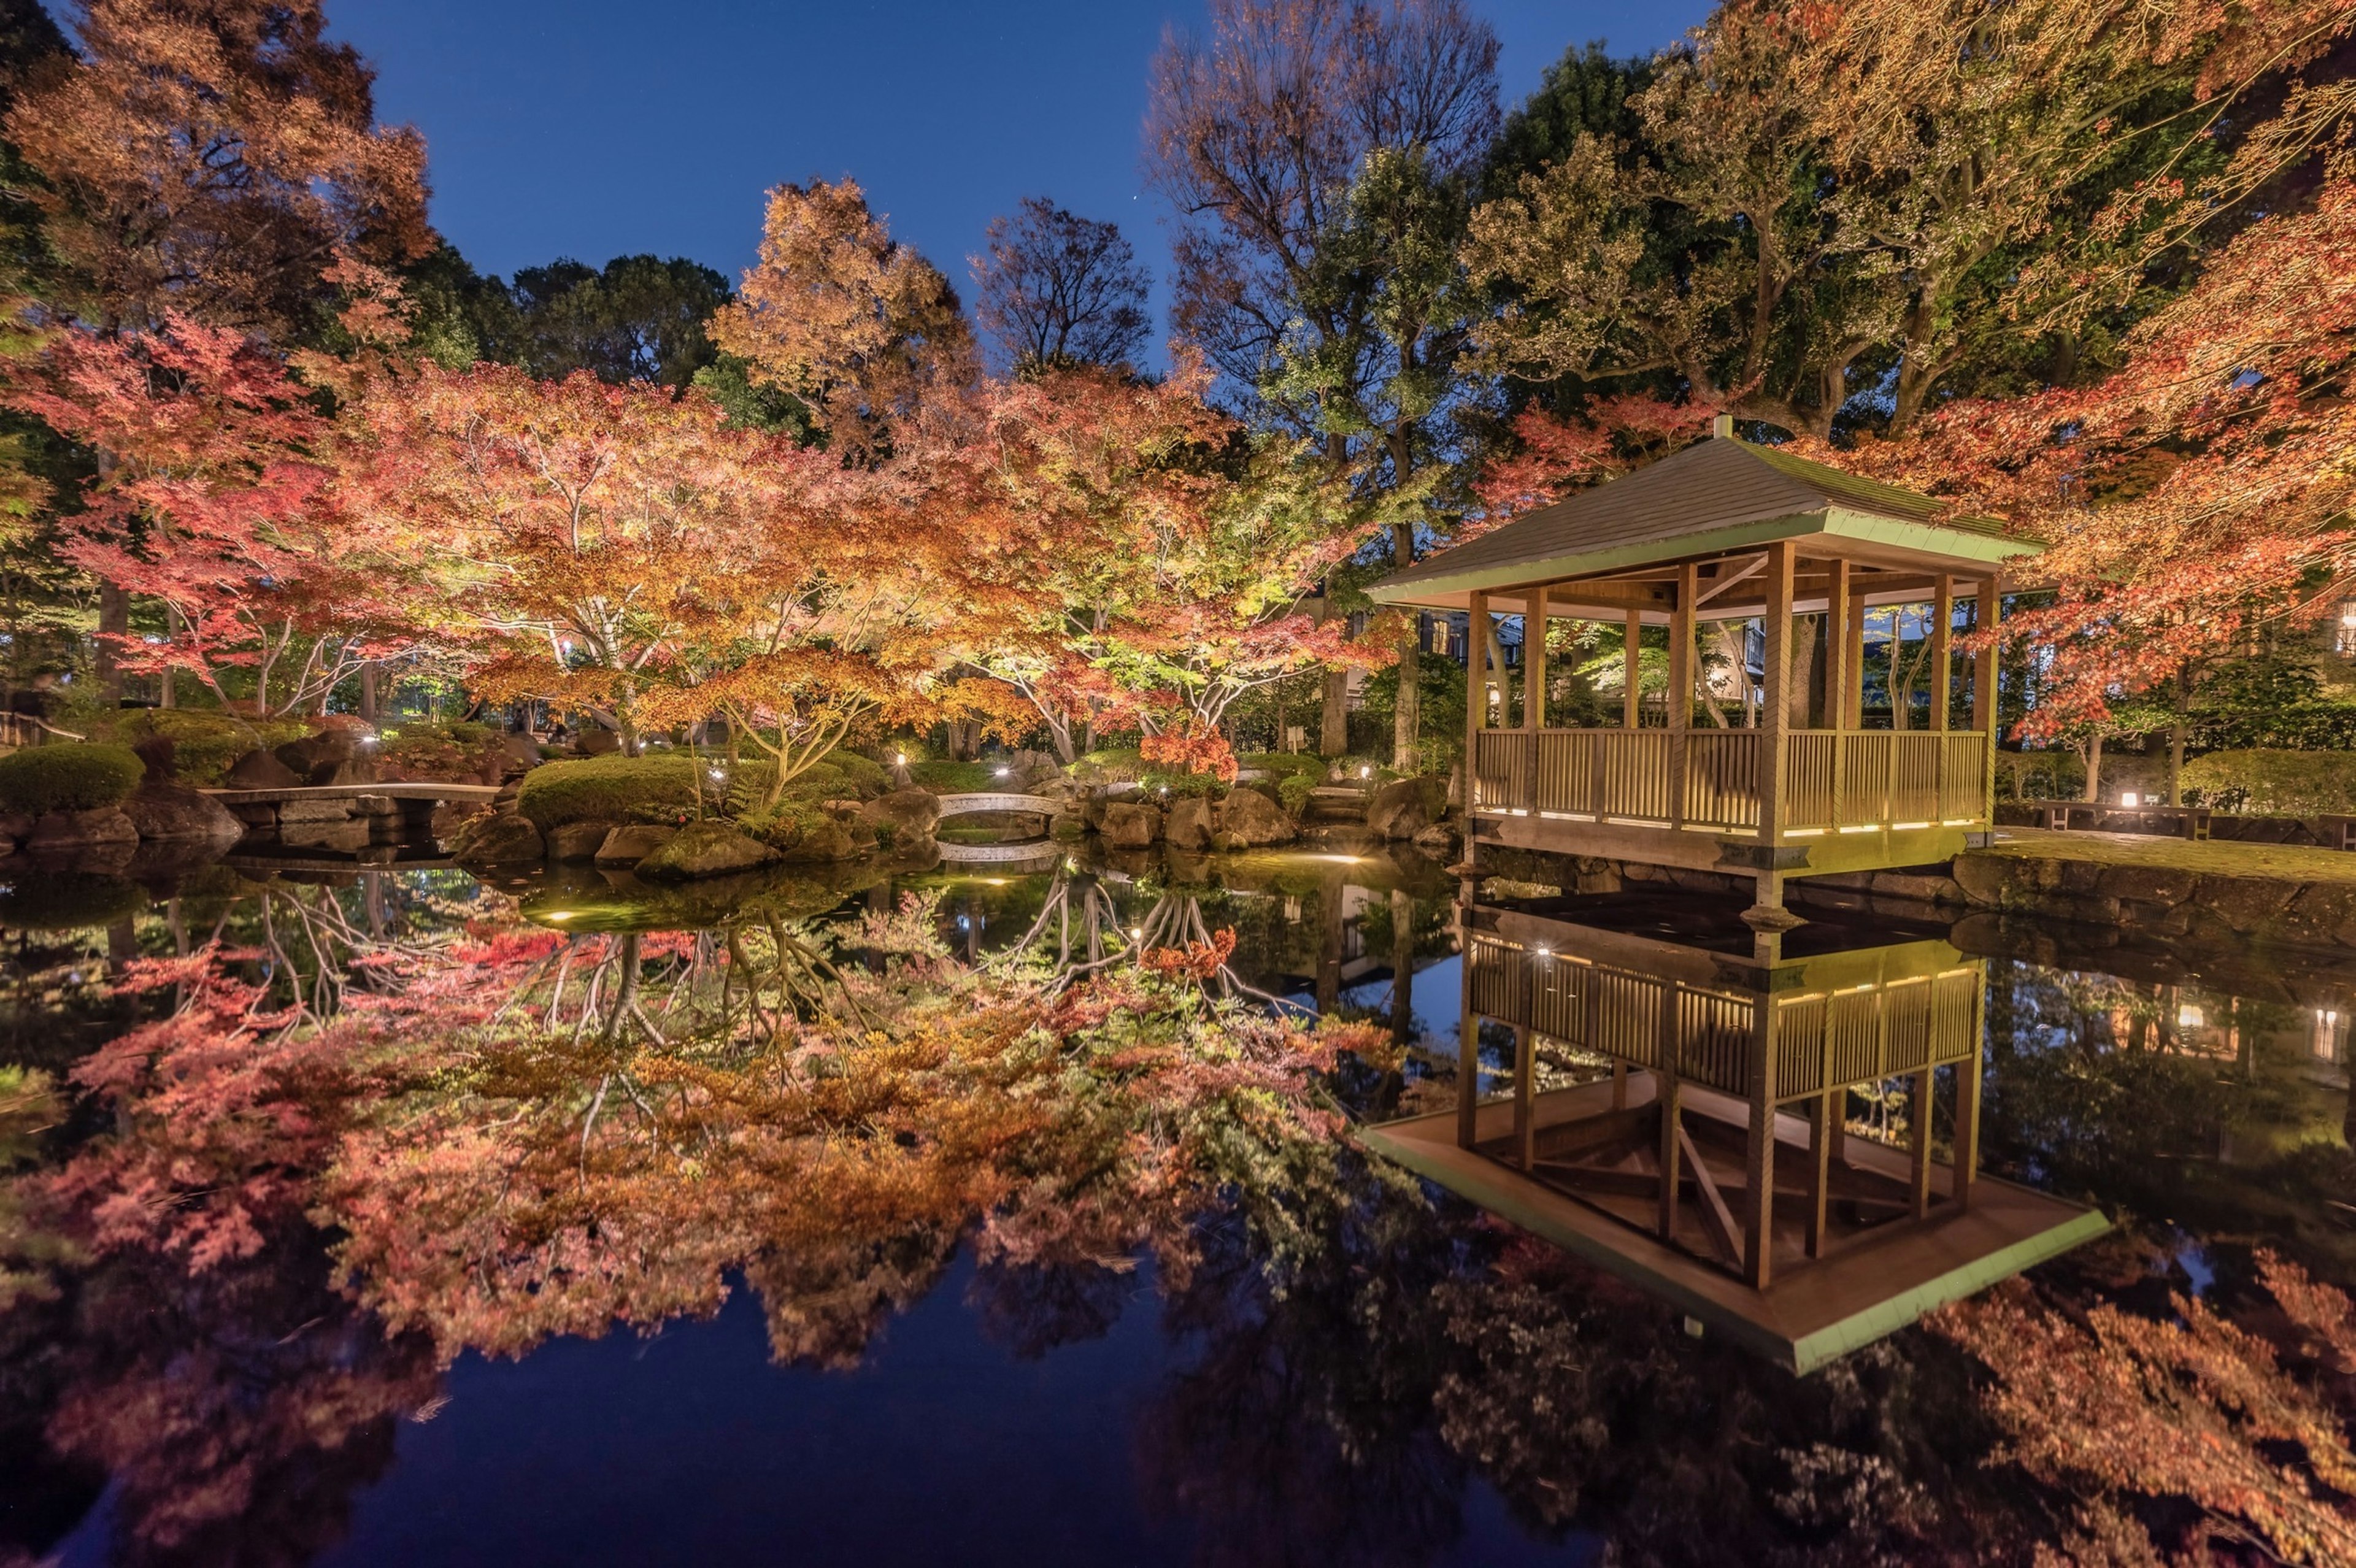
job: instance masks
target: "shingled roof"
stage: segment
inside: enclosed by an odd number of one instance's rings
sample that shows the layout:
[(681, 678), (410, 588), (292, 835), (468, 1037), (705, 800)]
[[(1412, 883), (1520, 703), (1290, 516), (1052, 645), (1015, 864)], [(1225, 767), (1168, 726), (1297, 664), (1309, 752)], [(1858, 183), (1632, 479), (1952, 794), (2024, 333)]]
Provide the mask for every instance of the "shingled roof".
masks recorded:
[(1579, 493), (1381, 580), (1368, 591), (1379, 603), (1424, 603), (1475, 590), (1564, 579), (1748, 548), (1775, 539), (1823, 534), (1957, 562), (1994, 563), (2037, 549), (1988, 520), (1954, 517), (1941, 501), (1761, 445), (1722, 436), (1704, 441), (1622, 477)]

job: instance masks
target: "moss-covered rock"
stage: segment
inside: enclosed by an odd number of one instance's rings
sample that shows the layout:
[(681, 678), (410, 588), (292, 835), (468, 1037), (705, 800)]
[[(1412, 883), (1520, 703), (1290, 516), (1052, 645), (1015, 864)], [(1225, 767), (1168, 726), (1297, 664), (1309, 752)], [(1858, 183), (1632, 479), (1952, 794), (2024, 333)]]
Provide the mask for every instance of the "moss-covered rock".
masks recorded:
[(128, 746), (112, 743), (67, 743), (25, 748), (0, 759), (0, 810), (21, 811), (37, 816), (58, 812), (83, 812), (116, 807), (136, 789), (145, 773), (144, 763)]
[(699, 769), (709, 766), (696, 758), (674, 752), (637, 757), (613, 755), (548, 763), (525, 773), (517, 803), (519, 812), (543, 832), (574, 823), (675, 822), (695, 810)]
[(452, 855), (462, 862), (490, 866), (516, 865), (540, 861), (545, 857), (546, 846), (540, 829), (531, 820), (518, 814), (502, 813), (475, 818), (463, 825), (452, 842)]
[(649, 880), (684, 880), (727, 875), (757, 869), (779, 859), (778, 850), (724, 822), (701, 821), (683, 826), (676, 835), (637, 865), (637, 875)]

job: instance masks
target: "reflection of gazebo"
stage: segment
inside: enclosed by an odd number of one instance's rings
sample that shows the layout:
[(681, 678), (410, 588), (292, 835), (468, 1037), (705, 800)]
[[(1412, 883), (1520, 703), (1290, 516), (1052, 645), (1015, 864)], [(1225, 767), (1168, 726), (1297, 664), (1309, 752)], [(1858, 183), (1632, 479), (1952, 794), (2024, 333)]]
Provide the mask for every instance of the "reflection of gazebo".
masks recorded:
[[(1972, 601), (1981, 624), (1993, 617), (2003, 563), (2034, 549), (1986, 523), (1953, 517), (1938, 501), (1733, 438), (1724, 421), (1719, 436), (1448, 549), (1372, 587), (1379, 603), (1469, 613), (1472, 699), (1468, 705), (1472, 840), (1755, 875), (1762, 904), (1780, 901), (1782, 877), (1919, 864), (1949, 858), (1990, 820), (1995, 672), (1992, 649), (1959, 670), (1950, 645), (1959, 601)], [(1609, 621), (1622, 625), (1629, 655), (1620, 725), (1572, 730), (1547, 724), (1546, 637), (1524, 635), (1524, 699), (1515, 713), (1493, 628), (1498, 615)], [(1892, 709), (1888, 730), (1865, 727), (1863, 635), (1869, 607), (1922, 605), (1929, 629), (1927, 707), (1916, 730), (1911, 700)], [(1760, 624), (1762, 699), (1735, 724), (1697, 723), (1697, 627), (1729, 620)], [(1638, 668), (1647, 628), (1665, 642), (1667, 692), (1660, 727), (1646, 728)], [(1806, 631), (1808, 681), (1793, 680), (1800, 632)]]
[[(1509, 1026), (1515, 1042), (1509, 1094), (1485, 1101), (1463, 1092), (1457, 1110), (1366, 1130), (1369, 1146), (1496, 1213), (1644, 1285), (1740, 1340), (1804, 1371), (2104, 1230), (2099, 1213), (1977, 1174), (1981, 1021), (1987, 967), (1934, 936), (1860, 945), (1829, 923), (1761, 944), (1740, 923), (1705, 936), (1630, 935), (1625, 911), (1569, 900), (1551, 913), (1475, 909), (1467, 923), (1466, 1031), (1458, 1084), (1478, 1089), (1480, 1020)], [(1847, 1133), (1851, 1094), (1894, 1080), (1909, 1084), (1906, 1139), (1893, 1147)], [(1538, 1093), (1541, 1041), (1610, 1067), (1590, 1082)], [(1951, 1157), (1935, 1159), (1929, 1110), (1941, 1072), (1952, 1079)]]

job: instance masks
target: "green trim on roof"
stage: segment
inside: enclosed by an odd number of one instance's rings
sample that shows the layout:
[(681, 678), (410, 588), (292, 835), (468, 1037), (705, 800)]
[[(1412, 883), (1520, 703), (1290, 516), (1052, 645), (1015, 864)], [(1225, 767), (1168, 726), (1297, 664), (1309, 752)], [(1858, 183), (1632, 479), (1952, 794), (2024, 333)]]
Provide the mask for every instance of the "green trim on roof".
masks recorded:
[(1665, 540), (1648, 541), (1608, 549), (1446, 572), (1446, 550), (1412, 569), (1418, 575), (1403, 583), (1404, 571), (1370, 584), (1365, 592), (1378, 603), (1408, 603), (1419, 598), (1595, 575), (1662, 561), (1727, 553), (1786, 539), (1820, 536), (1852, 539), (1992, 565), (2040, 551), (2035, 543), (1976, 529), (1961, 529), (1949, 523), (1916, 522), (1837, 507), (1823, 511), (1809, 511)]

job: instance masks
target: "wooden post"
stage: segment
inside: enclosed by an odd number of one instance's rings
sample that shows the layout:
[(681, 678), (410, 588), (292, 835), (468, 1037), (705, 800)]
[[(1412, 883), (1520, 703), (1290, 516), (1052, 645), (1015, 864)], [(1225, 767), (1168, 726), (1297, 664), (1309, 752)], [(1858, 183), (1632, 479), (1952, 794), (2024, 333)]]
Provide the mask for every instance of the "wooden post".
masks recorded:
[(1680, 565), (1671, 618), (1666, 720), (1669, 731), (1670, 821), (1682, 827), (1688, 809), (1689, 734), (1693, 723), (1695, 620), (1694, 611), (1699, 582), (1697, 563), (1688, 562)]
[(1937, 579), (1933, 611), (1934, 620), (1932, 636), (1931, 662), (1933, 669), (1930, 728), (1934, 732), (1945, 732), (1950, 727), (1953, 677), (1951, 639), (1954, 613), (1954, 579), (1944, 572)]
[(1469, 820), (1478, 801), (1479, 738), (1487, 722), (1490, 679), (1488, 666), (1493, 641), (1489, 621), (1488, 594), (1475, 591), (1468, 596), (1469, 613), (1467, 644), (1467, 727), (1465, 741), (1465, 787), (1462, 800), (1467, 816), (1466, 844), (1469, 855), (1472, 841)]
[(1931, 1154), (1934, 1072), (1927, 1067), (1912, 1075), (1912, 1122), (1910, 1127), (1910, 1161), (1911, 1205), (1912, 1216), (1918, 1220), (1927, 1217), (1931, 1198)]
[(1515, 1025), (1516, 1057), (1514, 1112), (1515, 1145), (1519, 1166), (1526, 1174), (1535, 1169), (1535, 1087), (1537, 1031), (1526, 1025)]
[(1642, 615), (1639, 610), (1632, 608), (1627, 611), (1624, 624), (1623, 705), (1622, 726), (1633, 731), (1641, 725), (1641, 650)]
[(1845, 658), (1848, 674), (1843, 719), (1840, 728), (1852, 731), (1862, 728), (1863, 664), (1867, 606), (1865, 594), (1853, 587), (1848, 606)]
[(1750, 1083), (1750, 1121), (1744, 1222), (1743, 1264), (1745, 1279), (1753, 1289), (1765, 1289), (1772, 1281), (1774, 1206), (1777, 1010), (1772, 996), (1759, 997), (1759, 1019), (1751, 1033), (1754, 1056)]
[(1822, 1258), (1828, 1241), (1828, 1207), (1830, 1191), (1832, 1136), (1837, 1115), (1836, 1097), (1842, 1091), (1826, 1091), (1812, 1098), (1809, 1110), (1811, 1159), (1808, 1188), (1808, 1210), (1805, 1223), (1805, 1253), (1812, 1259)]
[(1955, 1065), (1955, 1113), (1952, 1148), (1951, 1194), (1960, 1211), (1969, 1211), (1976, 1179), (1982, 1084), (1980, 1062), (1976, 1053)]
[(1681, 1097), (1677, 1069), (1677, 982), (1665, 981), (1656, 1029), (1656, 1098), (1659, 1109), (1658, 1163), (1661, 1177), (1656, 1212), (1656, 1229), (1663, 1240), (1673, 1238), (1681, 1181)]
[(1542, 584), (1525, 592), (1524, 645), (1523, 728), (1534, 733), (1545, 728), (1547, 673), (1546, 645), (1547, 611), (1549, 585)]
[(1860, 674), (1852, 655), (1848, 634), (1851, 597), (1851, 563), (1844, 557), (1831, 562), (1831, 580), (1825, 615), (1826, 658), (1824, 726), (1836, 731), (1849, 727), (1850, 690), (1857, 683)]
[[(1765, 605), (1762, 719), (1764, 731), (1758, 784), (1761, 841), (1772, 850), (1779, 842), (1781, 828), (1780, 794), (1784, 773), (1786, 738), (1789, 720), (1795, 552), (1790, 540), (1778, 540), (1768, 547), (1765, 571)], [(1765, 869), (1758, 873), (1757, 902), (1763, 907), (1782, 907), (1782, 871)]]
[[(1477, 1141), (1480, 1063), (1479, 1057), (1480, 1017), (1471, 1005), (1468, 977), (1465, 1004), (1460, 1017), (1458, 1125), (1459, 1147), (1472, 1149)], [(1472, 961), (1470, 942), (1466, 941), (1464, 961), (1468, 969)]]
[(1985, 736), (1983, 792), (1976, 817), (1982, 824), (1992, 824), (1998, 729), (1998, 656), (1992, 635), (2001, 624), (2001, 581), (1994, 573), (1978, 583), (1975, 618), (1976, 629), (1991, 633), (1991, 639), (1974, 660), (1973, 726)]

